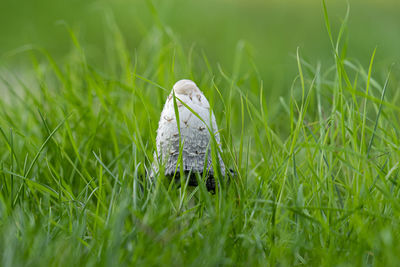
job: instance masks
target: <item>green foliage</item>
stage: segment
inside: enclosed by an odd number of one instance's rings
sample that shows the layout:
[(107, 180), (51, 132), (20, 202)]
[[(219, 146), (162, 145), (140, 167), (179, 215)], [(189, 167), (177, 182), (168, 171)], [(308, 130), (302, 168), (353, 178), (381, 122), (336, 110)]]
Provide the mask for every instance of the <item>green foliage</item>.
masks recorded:
[[(323, 10), (335, 64), (329, 67), (315, 66), (303, 60), (299, 48), (297, 54), (298, 75), (293, 81), (289, 94), (285, 94), (272, 106), (266, 104), (270, 87), (262, 81), (246, 42), (238, 42), (231, 74), (226, 66), (211, 64), (206, 53), (199, 49), (185, 47), (171, 30), (158, 19), (157, 8), (151, 6), (156, 26), (144, 38), (135, 51), (128, 49), (123, 35), (110, 16), (106, 22), (107, 66), (101, 70), (91, 64), (74, 31), (67, 29), (75, 49), (60, 63), (42, 49), (31, 49), (23, 54), (32, 59), (32, 73), (1, 72), (1, 85), (7, 88), (7, 96), (0, 99), (0, 258), (2, 266), (115, 266), (158, 266), (162, 265), (185, 266), (294, 266), (398, 266), (400, 262), (400, 207), (398, 178), (400, 155), (399, 143), (400, 125), (399, 91), (393, 74), (388, 74), (382, 85), (373, 75), (375, 49), (371, 49), (370, 65), (366, 68), (345, 56), (347, 44), (342, 41), (346, 31), (347, 15), (336, 39), (324, 3)], [(193, 78), (209, 99), (221, 129), (223, 159), (238, 175), (228, 184), (222, 183), (215, 195), (208, 193), (203, 185), (196, 188), (170, 186), (165, 177), (157, 177), (158, 183), (152, 184), (146, 177), (155, 146), (155, 132), (162, 106), (173, 84), (180, 78)]]

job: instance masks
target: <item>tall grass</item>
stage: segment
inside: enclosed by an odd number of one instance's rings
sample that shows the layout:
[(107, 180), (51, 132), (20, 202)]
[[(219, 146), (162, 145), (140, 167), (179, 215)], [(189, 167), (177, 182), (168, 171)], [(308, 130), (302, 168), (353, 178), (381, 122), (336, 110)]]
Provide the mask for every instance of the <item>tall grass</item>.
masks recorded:
[[(396, 266), (400, 265), (399, 213), (400, 209), (398, 176), (400, 153), (399, 92), (389, 70), (379, 70), (387, 74), (386, 80), (373, 77), (375, 49), (371, 48), (370, 66), (363, 66), (346, 57), (346, 16), (338, 34), (334, 36), (325, 5), (323, 11), (335, 65), (311, 64), (303, 60), (300, 48), (292, 64), (298, 65), (298, 76), (294, 78), (289, 94), (284, 93), (274, 106), (266, 106), (270, 88), (262, 81), (247, 44), (243, 41), (237, 44), (233, 66), (211, 65), (206, 53), (199, 48), (185, 47), (175, 33), (158, 19), (156, 8), (152, 10), (156, 23), (136, 49), (129, 48), (111, 16), (107, 20), (105, 57), (107, 64), (102, 68), (95, 68), (86, 57), (86, 50), (72, 30), (68, 29), (74, 48), (68, 57), (59, 62), (43, 50), (33, 49), (23, 53), (31, 60), (33, 75), (4, 70), (1, 74), (1, 85), (7, 89), (7, 97), (0, 98), (0, 257), (2, 266), (131, 265), (218, 266), (222, 265), (277, 266), (305, 265), (310, 266)], [(209, 194), (203, 185), (196, 188), (169, 187), (168, 181), (151, 186), (146, 176), (155, 146), (155, 132), (162, 106), (173, 84), (180, 78), (194, 79), (209, 99), (221, 131), (224, 162), (238, 173), (228, 186), (223, 184), (215, 195)]]

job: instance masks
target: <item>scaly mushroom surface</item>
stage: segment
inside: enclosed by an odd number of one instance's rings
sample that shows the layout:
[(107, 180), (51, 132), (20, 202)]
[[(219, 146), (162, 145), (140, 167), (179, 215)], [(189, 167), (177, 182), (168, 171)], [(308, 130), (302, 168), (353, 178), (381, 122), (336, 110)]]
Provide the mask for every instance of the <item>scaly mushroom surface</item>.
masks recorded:
[[(180, 166), (176, 167), (179, 162), (180, 143), (177, 119), (175, 115), (173, 92), (175, 93), (179, 116), (181, 143), (183, 147), (182, 152), (182, 164), (183, 170), (186, 175), (190, 174), (189, 185), (197, 186), (197, 180), (194, 173), (202, 174), (206, 163), (207, 177), (206, 185), (208, 190), (215, 191), (215, 186), (214, 171), (212, 163), (210, 130), (212, 129), (216, 142), (220, 147), (220, 138), (216, 122), (215, 117), (210, 108), (209, 102), (194, 82), (190, 80), (180, 80), (174, 85), (172, 90), (166, 101), (160, 117), (156, 140), (157, 152), (153, 154), (155, 158), (151, 172), (151, 177), (160, 171), (159, 164), (163, 164), (165, 176), (173, 177), (176, 170), (175, 178), (180, 179)], [(221, 174), (225, 177), (225, 166), (218, 152), (217, 151)], [(186, 105), (191, 108), (197, 115), (197, 116), (185, 106)]]

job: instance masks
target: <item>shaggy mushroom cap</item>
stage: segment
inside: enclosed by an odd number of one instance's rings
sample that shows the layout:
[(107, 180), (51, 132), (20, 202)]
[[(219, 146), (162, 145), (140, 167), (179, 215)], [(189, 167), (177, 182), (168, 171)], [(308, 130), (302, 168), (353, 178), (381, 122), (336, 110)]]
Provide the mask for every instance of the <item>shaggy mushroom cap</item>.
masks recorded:
[[(213, 176), (214, 172), (211, 157), (210, 132), (207, 127), (213, 131), (217, 144), (220, 145), (220, 139), (216, 122), (215, 117), (210, 108), (209, 102), (194, 82), (190, 80), (180, 80), (174, 85), (172, 90), (165, 103), (160, 119), (156, 137), (157, 151), (152, 169), (153, 176), (159, 169), (158, 163), (164, 164), (165, 176), (173, 176), (176, 170), (175, 178), (179, 178), (180, 168), (182, 167), (185, 173), (203, 173), (205, 163), (208, 171), (207, 189), (214, 190), (215, 186), (215, 182)], [(183, 148), (182, 155), (182, 161), (183, 165), (176, 168), (178, 163), (180, 141), (177, 120), (174, 107), (173, 92), (175, 93), (179, 114), (179, 122)], [(225, 166), (219, 154), (218, 155), (221, 170), (221, 174), (225, 176)], [(197, 185), (196, 177), (189, 177), (189, 185)], [(181, 103), (183, 102), (191, 108), (203, 120), (201, 120), (186, 107)]]

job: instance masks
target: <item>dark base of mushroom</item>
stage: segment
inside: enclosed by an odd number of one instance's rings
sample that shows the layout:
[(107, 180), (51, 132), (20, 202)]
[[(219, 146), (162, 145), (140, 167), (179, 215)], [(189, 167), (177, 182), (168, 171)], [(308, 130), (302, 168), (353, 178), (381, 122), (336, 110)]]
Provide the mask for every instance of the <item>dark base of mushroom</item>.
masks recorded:
[[(198, 186), (198, 181), (196, 177), (196, 175), (199, 175), (200, 180), (202, 179), (203, 175), (202, 173), (193, 173), (185, 171), (184, 174), (186, 179), (189, 179), (188, 184), (190, 186)], [(208, 191), (212, 192), (210, 193), (215, 193), (215, 180), (213, 175), (212, 174), (208, 174), (206, 180), (206, 184), (205, 184)], [(179, 172), (175, 174), (175, 182), (180, 185), (180, 174)], [(171, 180), (173, 177), (173, 175), (167, 175), (167, 178), (168, 176)]]

